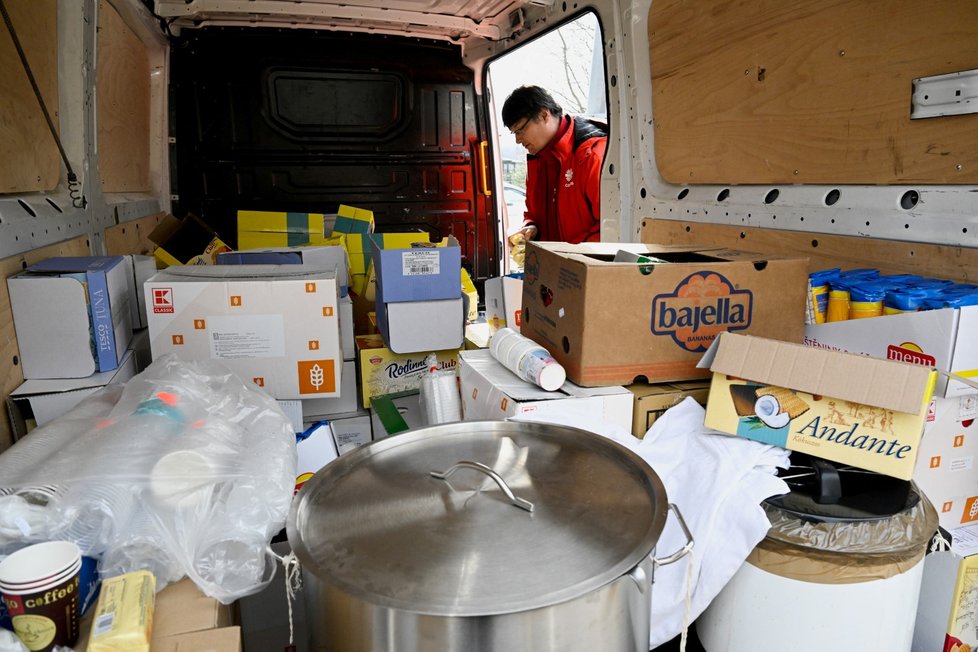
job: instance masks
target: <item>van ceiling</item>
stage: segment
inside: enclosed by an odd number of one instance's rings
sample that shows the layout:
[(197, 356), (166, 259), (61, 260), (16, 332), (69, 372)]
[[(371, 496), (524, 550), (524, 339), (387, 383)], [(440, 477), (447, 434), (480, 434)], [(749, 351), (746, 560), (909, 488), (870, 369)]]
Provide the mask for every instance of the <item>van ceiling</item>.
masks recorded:
[(342, 2), (327, 0), (209, 0), (155, 0), (155, 13), (169, 24), (170, 29), (216, 26), (257, 26), (359, 31), (383, 34), (394, 34), (463, 42), (471, 39), (495, 41), (507, 39), (523, 27), (523, 7), (529, 4), (550, 6), (555, 0), (349, 0)]

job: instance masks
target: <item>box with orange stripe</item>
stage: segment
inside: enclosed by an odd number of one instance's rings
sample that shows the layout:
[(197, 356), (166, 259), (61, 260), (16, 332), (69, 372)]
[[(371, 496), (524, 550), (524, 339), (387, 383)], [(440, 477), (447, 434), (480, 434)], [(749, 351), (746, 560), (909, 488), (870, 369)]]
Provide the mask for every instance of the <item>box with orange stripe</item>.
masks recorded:
[(172, 267), (162, 271), (147, 281), (144, 287), (148, 307), (149, 335), (153, 358), (170, 353), (187, 360), (214, 359), (220, 361), (246, 381), (259, 386), (276, 399), (328, 398), (339, 396), (343, 366), (338, 312), (339, 288), (335, 273), (298, 265), (206, 266)]

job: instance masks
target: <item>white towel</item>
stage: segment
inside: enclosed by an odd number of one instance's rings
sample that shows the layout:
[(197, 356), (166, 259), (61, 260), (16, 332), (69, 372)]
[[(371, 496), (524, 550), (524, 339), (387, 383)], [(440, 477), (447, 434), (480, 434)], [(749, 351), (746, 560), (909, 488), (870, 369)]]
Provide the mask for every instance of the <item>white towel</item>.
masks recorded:
[[(641, 441), (618, 426), (600, 421), (550, 415), (522, 415), (512, 420), (542, 421), (582, 428), (610, 438), (638, 453), (655, 471), (665, 486), (668, 501), (677, 505), (693, 536), (691, 604), (688, 618), (690, 622), (698, 617), (743, 563), (749, 553), (766, 534), (771, 525), (759, 504), (766, 498), (788, 492), (788, 486), (775, 475), (777, 467), (788, 468), (788, 450), (708, 430), (703, 423), (705, 412), (693, 399), (688, 398), (662, 415)], [(686, 556), (675, 563), (655, 569), (652, 599), (650, 649), (674, 638), (682, 632), (686, 615), (687, 569), (690, 557)], [(685, 545), (685, 535), (671, 514), (660, 537), (654, 554), (659, 557), (667, 556)]]

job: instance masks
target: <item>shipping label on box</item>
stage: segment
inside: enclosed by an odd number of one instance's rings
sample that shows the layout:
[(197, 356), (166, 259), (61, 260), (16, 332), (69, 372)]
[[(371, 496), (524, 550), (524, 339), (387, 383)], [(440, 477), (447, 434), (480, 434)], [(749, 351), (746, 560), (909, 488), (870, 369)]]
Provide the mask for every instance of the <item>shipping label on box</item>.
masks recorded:
[[(691, 246), (668, 246), (627, 243), (531, 243), (527, 245), (523, 288), (521, 333), (545, 347), (566, 369), (569, 380), (584, 386), (699, 379), (707, 375), (695, 364), (719, 332), (742, 332), (797, 343), (802, 342), (807, 281), (807, 260)], [(620, 249), (665, 262), (614, 262)]]
[(601, 419), (619, 426), (629, 432), (632, 428), (633, 395), (625, 388), (620, 386), (585, 388), (566, 382), (559, 390), (548, 392), (533, 384), (523, 380), (507, 369), (494, 358), (487, 349), (463, 351), (459, 356), (459, 379), (464, 420), (497, 420), (528, 413), (542, 414), (571, 415)]
[(340, 344), (337, 282), (334, 273), (321, 271), (310, 273), (297, 266), (233, 266), (177, 267), (162, 271), (145, 284), (149, 317), (151, 347), (154, 359), (165, 353), (173, 353), (184, 359), (218, 359), (244, 379), (264, 388), (275, 399), (324, 398), (338, 396), (341, 387), (342, 355)]
[(721, 335), (702, 361), (713, 373), (705, 420), (706, 427), (906, 480), (911, 479), (937, 373), (930, 368), (728, 333)]
[[(978, 338), (973, 337), (978, 330), (978, 305), (963, 308), (935, 310), (809, 325), (805, 326), (805, 344), (812, 346), (923, 365), (972, 379), (978, 378)], [(938, 395), (949, 397), (975, 393), (976, 389), (956, 380), (939, 377), (936, 391)]]
[(941, 526), (950, 529), (978, 522), (978, 432), (978, 426), (974, 423), (978, 412), (978, 394), (951, 398), (934, 398), (930, 404), (913, 479), (921, 490), (934, 505), (939, 514)]
[[(419, 389), (423, 375), (428, 369), (426, 362), (427, 353), (407, 354), (396, 354), (385, 346), (381, 335), (360, 335), (355, 338), (358, 352), (363, 407), (370, 407), (371, 397), (399, 392)], [(458, 350), (435, 351), (438, 370), (455, 368), (458, 360)]]

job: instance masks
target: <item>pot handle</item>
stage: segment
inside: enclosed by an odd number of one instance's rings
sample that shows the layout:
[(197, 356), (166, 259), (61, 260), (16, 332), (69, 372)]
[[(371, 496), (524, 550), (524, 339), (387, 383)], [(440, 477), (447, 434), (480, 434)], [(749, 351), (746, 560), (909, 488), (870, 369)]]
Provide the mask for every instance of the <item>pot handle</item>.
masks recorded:
[(500, 489), (509, 500), (512, 505), (530, 512), (534, 509), (533, 503), (524, 499), (515, 496), (512, 491), (502, 477), (491, 468), (481, 463), (470, 461), (460, 461), (445, 471), (441, 472), (435, 471), (429, 471), (430, 476), (447, 481), (450, 476), (461, 468), (467, 468), (479, 471), (487, 475), (494, 480)]
[(673, 563), (690, 553), (694, 545), (694, 540), (692, 535), (684, 520), (678, 507), (673, 503), (669, 503), (668, 507), (675, 515), (687, 541), (683, 547), (675, 552), (663, 558), (653, 557), (652, 559), (654, 566), (661, 566)]

